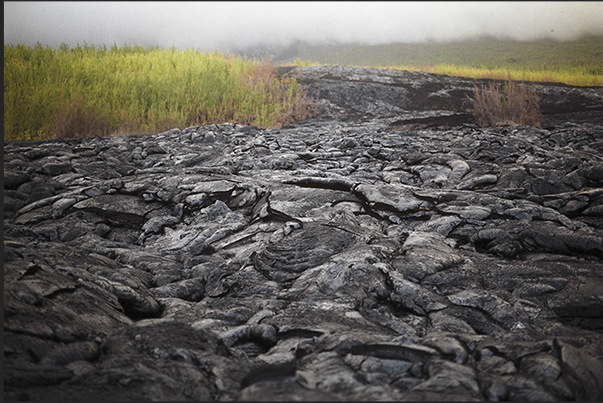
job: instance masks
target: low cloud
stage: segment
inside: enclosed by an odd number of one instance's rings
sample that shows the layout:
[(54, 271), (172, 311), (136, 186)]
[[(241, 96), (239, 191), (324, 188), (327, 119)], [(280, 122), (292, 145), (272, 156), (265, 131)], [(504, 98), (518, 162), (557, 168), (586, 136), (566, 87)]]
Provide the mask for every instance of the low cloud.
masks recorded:
[(196, 48), (211, 51), (260, 45), (285, 46), (294, 42), (380, 44), (398, 42), (450, 41), (486, 35), (521, 40), (544, 38), (559, 40), (572, 40), (584, 35), (603, 35), (603, 2), (370, 2), (4, 2), (4, 44), (48, 45), (53, 47), (65, 43), (71, 46), (78, 44), (132, 45), (189, 48)]

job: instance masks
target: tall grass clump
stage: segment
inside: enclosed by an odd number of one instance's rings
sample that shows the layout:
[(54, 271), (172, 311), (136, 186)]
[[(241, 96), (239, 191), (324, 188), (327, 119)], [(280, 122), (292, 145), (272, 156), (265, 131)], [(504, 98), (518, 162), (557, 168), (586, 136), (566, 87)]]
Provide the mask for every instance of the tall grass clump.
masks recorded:
[(130, 133), (155, 133), (177, 127), (228, 122), (272, 128), (310, 117), (312, 103), (295, 79), (280, 77), (271, 62), (228, 56), (217, 52), (209, 53), (191, 49), (181, 50), (174, 48), (167, 50), (134, 46), (110, 47), (78, 46), (71, 48), (64, 44), (55, 49), (38, 45), (31, 47), (20, 45), (4, 45), (4, 140), (23, 140), (68, 137), (99, 136)]
[(521, 125), (528, 125), (536, 127), (540, 127), (542, 120), (542, 115), (539, 104), (539, 98), (537, 94), (527, 89), (524, 84), (520, 84), (509, 79), (501, 85), (493, 82), (479, 88), (474, 83), (474, 88), (473, 99), (470, 101), (472, 105), (472, 111), (478, 125), (484, 127), (490, 126)]

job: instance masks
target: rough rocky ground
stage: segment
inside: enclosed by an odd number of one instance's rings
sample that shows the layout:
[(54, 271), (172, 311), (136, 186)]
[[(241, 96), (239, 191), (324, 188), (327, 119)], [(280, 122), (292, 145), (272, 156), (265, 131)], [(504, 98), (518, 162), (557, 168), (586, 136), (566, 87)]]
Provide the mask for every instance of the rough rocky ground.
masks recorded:
[(177, 129), (156, 135), (4, 143), (4, 399), (16, 400), (602, 400), (603, 393), (603, 89), (535, 83), (547, 119), (542, 129), (523, 126), (480, 128), (472, 124), (463, 100), (472, 94), (474, 80), (417, 73), (333, 67), (282, 69), (282, 74), (294, 74), (320, 102), (321, 117), (274, 130), (228, 124)]

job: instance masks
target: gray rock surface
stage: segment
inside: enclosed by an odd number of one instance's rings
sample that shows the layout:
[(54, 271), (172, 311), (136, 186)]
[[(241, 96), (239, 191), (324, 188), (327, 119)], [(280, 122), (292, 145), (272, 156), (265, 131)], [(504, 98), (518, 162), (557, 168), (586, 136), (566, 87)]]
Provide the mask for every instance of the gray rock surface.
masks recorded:
[(603, 102), (602, 89), (536, 84), (547, 120), (541, 129), (525, 126), (480, 128), (472, 124), (462, 100), (470, 95), (475, 81), (430, 74), (336, 67), (281, 69), (297, 77), (319, 101), (320, 117), (274, 130), (228, 124), (184, 128), (154, 135), (4, 143), (4, 399), (11, 400), (603, 400)]

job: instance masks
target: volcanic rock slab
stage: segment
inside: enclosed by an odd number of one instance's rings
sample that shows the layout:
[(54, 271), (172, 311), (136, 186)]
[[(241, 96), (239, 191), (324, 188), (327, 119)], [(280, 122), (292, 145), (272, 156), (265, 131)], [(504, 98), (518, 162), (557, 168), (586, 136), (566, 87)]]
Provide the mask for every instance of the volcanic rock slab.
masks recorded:
[(421, 73), (337, 67), (281, 69), (297, 78), (318, 100), (319, 117), (273, 130), (227, 123), (176, 129), (161, 134), (4, 143), (4, 399), (15, 400), (602, 400), (603, 396), (603, 136), (601, 88), (581, 88), (552, 84), (530, 84), (541, 94), (546, 120), (542, 128), (516, 126), (481, 128), (473, 125), (462, 101), (470, 96), (475, 81)]

